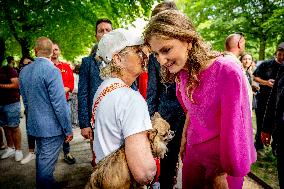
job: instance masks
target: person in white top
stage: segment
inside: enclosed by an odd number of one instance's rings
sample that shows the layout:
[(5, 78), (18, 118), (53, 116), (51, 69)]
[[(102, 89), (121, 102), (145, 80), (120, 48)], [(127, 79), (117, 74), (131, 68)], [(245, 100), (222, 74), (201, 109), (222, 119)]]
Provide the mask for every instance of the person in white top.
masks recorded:
[(98, 89), (94, 97), (93, 108), (93, 114), (91, 123), (94, 128), (94, 144), (93, 146), (96, 157), (96, 164), (105, 157), (119, 148), (124, 142), (127, 162), (130, 170), (134, 178), (139, 184), (146, 185), (152, 181), (156, 173), (156, 164), (151, 152), (150, 144), (147, 135), (147, 130), (150, 130), (152, 127), (146, 102), (139, 92), (132, 90), (129, 86), (133, 83), (143, 70), (148, 59), (142, 48), (143, 40), (138, 32), (127, 30), (120, 28), (105, 34), (98, 44), (97, 57), (103, 61), (101, 71), (101, 75), (104, 80)]
[(71, 114), (72, 126), (76, 128), (77, 127), (79, 127), (78, 112), (78, 97), (77, 99), (78, 93), (78, 88), (79, 76), (79, 72), (80, 66), (78, 65), (76, 65), (73, 71), (74, 81), (74, 88), (71, 94), (69, 92), (71, 101), (70, 100)]

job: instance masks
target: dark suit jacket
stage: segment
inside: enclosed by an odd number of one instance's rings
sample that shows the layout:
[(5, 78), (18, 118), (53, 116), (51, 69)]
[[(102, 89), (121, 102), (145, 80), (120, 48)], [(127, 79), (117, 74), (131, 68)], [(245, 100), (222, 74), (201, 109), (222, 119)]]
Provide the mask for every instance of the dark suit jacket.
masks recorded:
[[(270, 95), (267, 105), (265, 114), (263, 122), (263, 126), (262, 131), (269, 133), (273, 135), (273, 143), (277, 145), (279, 142), (279, 144), (283, 142), (284, 128), (284, 64), (282, 64), (279, 68), (276, 79), (275, 81), (272, 89)], [(279, 141), (281, 140), (282, 142)]]
[(171, 130), (175, 131), (182, 132), (185, 119), (185, 114), (182, 108), (177, 99), (176, 94), (176, 83), (163, 83), (160, 75), (160, 66), (158, 62), (154, 56), (150, 55), (148, 66), (148, 82), (147, 97), (146, 99), (150, 116), (153, 116), (155, 112), (159, 112), (163, 118), (167, 120), (171, 126)]
[(90, 122), (91, 115), (92, 111), (92, 105), (94, 96), (98, 88), (102, 82), (103, 80), (99, 77), (100, 71), (100, 62), (95, 61), (95, 54), (88, 57), (86, 57), (82, 59), (82, 63), (80, 67), (79, 77), (78, 90), (78, 113), (79, 125), (81, 129), (87, 127), (91, 127)]

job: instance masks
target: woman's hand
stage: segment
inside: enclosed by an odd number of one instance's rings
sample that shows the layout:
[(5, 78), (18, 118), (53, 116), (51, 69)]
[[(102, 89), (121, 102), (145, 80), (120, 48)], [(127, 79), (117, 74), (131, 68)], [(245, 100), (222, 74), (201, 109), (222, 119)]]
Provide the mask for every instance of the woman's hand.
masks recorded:
[(262, 142), (265, 146), (269, 146), (270, 144), (271, 139), (271, 135), (269, 133), (261, 132), (261, 138)]

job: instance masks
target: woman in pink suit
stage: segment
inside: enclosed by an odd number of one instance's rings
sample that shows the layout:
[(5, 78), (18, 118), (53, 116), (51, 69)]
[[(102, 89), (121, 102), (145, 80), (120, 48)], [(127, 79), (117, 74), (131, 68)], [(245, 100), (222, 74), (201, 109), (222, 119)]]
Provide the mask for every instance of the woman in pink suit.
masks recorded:
[[(231, 189), (241, 189), (243, 184), (243, 178), (250, 170), (250, 166), (256, 159), (256, 154), (253, 142), (252, 124), (248, 93), (247, 94), (245, 79), (242, 74), (242, 70), (229, 60), (212, 51), (210, 46), (201, 39), (188, 17), (178, 11), (169, 10), (161, 12), (152, 18), (146, 28), (144, 33), (145, 37), (145, 42), (149, 45), (162, 67), (162, 74), (165, 81), (169, 81), (176, 82), (177, 88), (177, 96), (187, 115), (181, 148), (181, 154), (183, 162), (182, 181), (183, 188), (187, 189), (212, 188), (215, 181), (218, 176), (223, 175), (224, 188), (228, 187)], [(244, 42), (244, 39), (239, 42)]]

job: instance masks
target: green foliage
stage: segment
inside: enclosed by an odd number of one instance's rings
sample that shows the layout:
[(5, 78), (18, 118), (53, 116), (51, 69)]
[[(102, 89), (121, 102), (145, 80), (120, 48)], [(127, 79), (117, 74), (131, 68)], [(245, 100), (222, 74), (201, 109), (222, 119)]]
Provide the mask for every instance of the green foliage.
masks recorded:
[[(277, 189), (279, 188), (277, 174), (277, 170), (276, 166), (277, 162), (276, 157), (273, 155), (271, 146), (269, 147), (264, 147), (264, 150), (262, 150), (258, 151), (257, 156), (257, 160), (251, 167), (251, 172), (253, 173), (263, 180), (273, 188)], [(253, 129), (255, 132), (257, 128), (256, 121), (256, 117), (255, 112), (254, 110), (252, 116)]]
[(72, 60), (77, 56), (83, 54), (88, 54), (88, 50), (91, 48), (95, 41), (95, 23), (98, 18), (108, 18), (113, 21), (113, 27), (121, 27), (132, 22), (138, 17), (148, 17), (150, 13), (154, 0), (74, 0), (0, 0), (0, 37), (4, 38), (6, 47), (6, 54), (31, 54), (35, 39), (41, 36), (46, 36), (59, 43), (64, 58), (68, 60)]
[(272, 150), (271, 147), (265, 147), (265, 149), (258, 152), (257, 155), (257, 161), (253, 164), (251, 168), (251, 172), (252, 172), (256, 175), (262, 179), (273, 188), (277, 189), (279, 188), (279, 184), (277, 176), (277, 171), (276, 166), (277, 168), (277, 162), (276, 157), (272, 154)]
[[(278, 36), (277, 41), (281, 42), (284, 41), (283, 28), (284, 13), (284, 9), (283, 2), (282, 7), (281, 7), (275, 10), (269, 19), (262, 25), (266, 30), (270, 30), (275, 33), (280, 32), (282, 32), (282, 35)], [(274, 27), (271, 27), (272, 26)]]
[(212, 43), (213, 47), (217, 50), (223, 50), (225, 38), (231, 33), (236, 32), (243, 32), (246, 36), (246, 41), (247, 51), (253, 53), (254, 57), (258, 54), (258, 59), (264, 59), (266, 54), (269, 58), (275, 53), (275, 48), (279, 42), (284, 40), (283, 33), (284, 27), (283, 23), (284, 13), (284, 4), (283, 0), (227, 0), (223, 1), (207, 0), (193, 0), (189, 1), (185, 0), (178, 0), (177, 4), (179, 8), (189, 16), (195, 24), (199, 33), (208, 41)]

